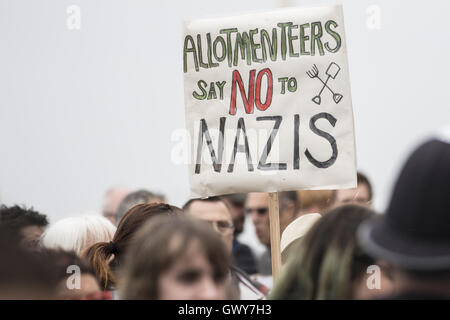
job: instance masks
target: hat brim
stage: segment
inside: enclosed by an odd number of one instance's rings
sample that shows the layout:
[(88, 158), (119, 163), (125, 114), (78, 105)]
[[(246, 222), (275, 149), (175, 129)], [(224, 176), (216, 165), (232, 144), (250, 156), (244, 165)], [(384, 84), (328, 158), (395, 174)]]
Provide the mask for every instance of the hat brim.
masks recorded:
[(418, 239), (410, 237), (397, 231), (388, 224), (384, 216), (364, 222), (358, 229), (357, 235), (359, 244), (367, 253), (375, 258), (384, 260), (396, 266), (413, 271), (429, 271), (450, 270), (450, 242), (440, 243), (442, 242)]

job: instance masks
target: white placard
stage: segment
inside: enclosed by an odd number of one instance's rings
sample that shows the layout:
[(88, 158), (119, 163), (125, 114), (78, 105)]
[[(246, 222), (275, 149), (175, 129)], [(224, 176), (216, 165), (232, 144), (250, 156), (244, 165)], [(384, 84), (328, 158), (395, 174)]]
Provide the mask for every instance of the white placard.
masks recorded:
[(233, 17), (196, 20), (183, 23), (183, 66), (185, 89), (186, 123), (190, 138), (190, 159), (189, 170), (191, 197), (203, 197), (240, 192), (264, 191), (269, 192), (305, 189), (335, 189), (356, 187), (356, 166), (354, 128), (342, 5), (314, 8), (286, 8), (266, 13), (259, 13)]

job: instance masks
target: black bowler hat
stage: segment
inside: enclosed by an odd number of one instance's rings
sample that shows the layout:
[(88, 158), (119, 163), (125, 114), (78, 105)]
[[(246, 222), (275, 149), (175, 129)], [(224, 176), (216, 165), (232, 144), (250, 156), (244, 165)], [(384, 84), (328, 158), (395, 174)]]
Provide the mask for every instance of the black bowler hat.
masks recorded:
[(383, 215), (373, 220), (363, 223), (358, 231), (358, 239), (362, 248), (375, 258), (380, 258), (406, 270), (417, 271), (439, 271), (450, 270), (450, 143), (436, 139), (432, 139), (421, 145), (412, 153), (402, 169), (395, 186), (387, 212)]

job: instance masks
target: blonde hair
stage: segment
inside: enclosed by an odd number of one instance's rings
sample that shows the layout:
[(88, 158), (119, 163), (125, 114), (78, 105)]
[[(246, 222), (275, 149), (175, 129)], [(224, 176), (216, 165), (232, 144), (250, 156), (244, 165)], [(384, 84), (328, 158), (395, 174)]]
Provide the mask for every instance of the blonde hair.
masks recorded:
[(84, 215), (70, 217), (62, 219), (51, 225), (47, 230), (42, 237), (41, 242), (44, 247), (55, 249), (62, 249), (68, 251), (75, 251), (80, 256), (85, 249), (98, 242), (109, 242), (113, 238), (116, 228), (109, 220), (97, 214), (82, 214)]
[(302, 190), (297, 192), (300, 202), (300, 210), (308, 210), (317, 207), (321, 211), (325, 211), (331, 206), (332, 202), (333, 194), (333, 190)]

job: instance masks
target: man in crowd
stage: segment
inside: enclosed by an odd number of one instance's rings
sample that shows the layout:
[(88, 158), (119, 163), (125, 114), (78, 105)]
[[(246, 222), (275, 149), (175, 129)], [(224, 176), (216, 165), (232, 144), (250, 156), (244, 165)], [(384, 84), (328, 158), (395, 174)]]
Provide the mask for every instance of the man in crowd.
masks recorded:
[(128, 194), (120, 203), (115, 213), (115, 224), (117, 225), (125, 213), (130, 209), (136, 205), (144, 203), (165, 203), (165, 197), (162, 195), (156, 194), (144, 189), (140, 189), (142, 190), (135, 191)]
[(234, 229), (234, 233), (232, 249), (233, 256), (236, 266), (240, 268), (250, 275), (257, 273), (257, 267), (255, 257), (250, 247), (242, 243), (237, 240), (238, 235), (242, 233), (244, 229), (245, 217), (245, 203), (246, 195), (241, 193), (237, 194), (233, 194), (227, 195), (222, 197), (227, 203), (231, 213), (233, 221)]
[(130, 192), (129, 188), (121, 187), (113, 187), (107, 191), (104, 197), (104, 202), (103, 206), (102, 213), (104, 217), (111, 221), (112, 225), (116, 223), (115, 215), (120, 203)]
[[(183, 210), (188, 214), (197, 219), (199, 219), (211, 224), (215, 231), (220, 234), (228, 249), (231, 255), (232, 251), (234, 226), (231, 215), (230, 210), (227, 206), (226, 202), (219, 197), (211, 197), (206, 199), (194, 199), (190, 200), (183, 206)], [(239, 292), (239, 297), (244, 300), (249, 299), (262, 299), (267, 292), (267, 288), (254, 281), (242, 270), (232, 266), (231, 271), (233, 280)]]
[(343, 204), (352, 203), (356, 203), (370, 207), (372, 207), (373, 190), (370, 182), (368, 178), (363, 173), (359, 172), (357, 174), (357, 188), (336, 190), (333, 197), (334, 199), (333, 203), (335, 206)]
[[(271, 275), (272, 273), (270, 247), (270, 232), (269, 209), (269, 197), (268, 193), (253, 192), (247, 195), (245, 206), (246, 214), (249, 214), (255, 227), (256, 234), (260, 242), (268, 248), (261, 257), (258, 263), (258, 270), (260, 275)], [(279, 192), (280, 231), (280, 235), (289, 223), (295, 218), (299, 208), (299, 203), (296, 191), (289, 191), (287, 192)]]
[(0, 208), (0, 225), (11, 230), (12, 232), (16, 232), (20, 238), (23, 245), (33, 247), (39, 242), (40, 238), (48, 224), (48, 221), (46, 216), (32, 209), (28, 209), (24, 207), (16, 206), (9, 207), (2, 205)]
[(373, 257), (390, 265), (396, 295), (388, 299), (450, 299), (450, 222), (448, 198), (450, 194), (450, 140), (441, 138), (429, 140), (417, 148), (408, 159), (401, 172), (396, 183), (387, 212), (383, 215), (360, 226), (358, 233), (360, 245)]

